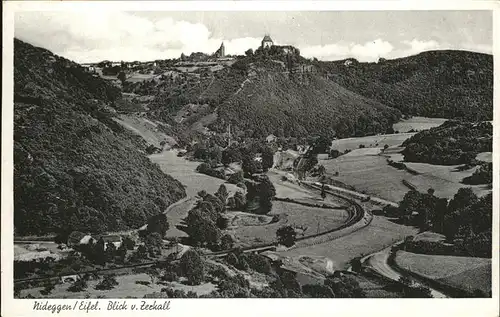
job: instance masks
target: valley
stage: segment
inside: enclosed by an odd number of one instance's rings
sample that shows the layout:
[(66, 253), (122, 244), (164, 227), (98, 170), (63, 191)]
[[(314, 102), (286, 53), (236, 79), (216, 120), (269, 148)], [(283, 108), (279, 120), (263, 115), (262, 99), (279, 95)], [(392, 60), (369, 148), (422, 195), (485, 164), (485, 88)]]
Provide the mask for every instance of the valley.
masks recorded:
[[(417, 98), (404, 107), (391, 107), (410, 84), (424, 84), (407, 78), (395, 95), (373, 96), (349, 79), (354, 73), (332, 72), (338, 65), (313, 61), (294, 54), (295, 68), (283, 66), (291, 57), (281, 51), (226, 58), (206, 57), (204, 62), (192, 57), (136, 66), (119, 81), (100, 70), (93, 74), (66, 59), (52, 61), (50, 52), (16, 40), (17, 50), (27, 53), (16, 56), (15, 151), (16, 174), (15, 291), (19, 298), (46, 298), (299, 297), (484, 297), (491, 293), (491, 276), (486, 271), (491, 265), (491, 185), (492, 127), (486, 109), (475, 123), (457, 119), (449, 113), (449, 100), (440, 99), (441, 111), (421, 111), (422, 99)], [(35, 205), (29, 197), (38, 197), (43, 204)], [(47, 76), (44, 69), (53, 69), (54, 76)], [(441, 234), (443, 239), (421, 238)], [(472, 130), (479, 143), (466, 134)], [(46, 234), (48, 241), (35, 241)], [(422, 117), (444, 113), (444, 117)], [(486, 92), (479, 97), (486, 103)]]

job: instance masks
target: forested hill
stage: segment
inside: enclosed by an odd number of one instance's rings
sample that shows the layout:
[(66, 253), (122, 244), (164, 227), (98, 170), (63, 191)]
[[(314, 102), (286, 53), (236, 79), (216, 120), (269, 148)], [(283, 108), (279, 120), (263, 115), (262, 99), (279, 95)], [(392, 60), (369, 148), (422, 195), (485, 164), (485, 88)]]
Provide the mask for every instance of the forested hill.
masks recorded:
[(453, 119), (464, 119), (472, 121), (487, 120), (492, 120), (493, 112), (493, 59), (492, 55), (463, 51), (443, 50), (423, 52), (417, 55), (391, 60), (382, 60), (377, 63), (359, 63), (354, 60), (350, 60), (351, 64), (346, 66), (345, 61), (327, 62), (315, 62), (316, 66), (329, 75), (330, 79), (346, 88), (366, 97), (376, 100), (386, 105), (399, 109), (405, 114), (433, 117), (441, 117)]
[(401, 117), (400, 111), (360, 95), (345, 88), (326, 78), (312, 67), (311, 62), (297, 55), (293, 64), (295, 71), (291, 75), (285, 59), (282, 55), (257, 55), (241, 57), (231, 66), (217, 72), (210, 78), (201, 79), (200, 84), (189, 84), (183, 83), (164, 88), (158, 84), (155, 100), (150, 107), (156, 116), (166, 120), (183, 105), (190, 103), (210, 104), (212, 111), (217, 114), (217, 120), (209, 127), (218, 132), (224, 132), (230, 122), (235, 132), (243, 134), (247, 137), (262, 137), (271, 134), (288, 137), (303, 137), (313, 135), (322, 135), (329, 138), (336, 136), (340, 137), (361, 136), (369, 134), (384, 133)]
[(17, 235), (55, 233), (66, 233), (73, 230), (96, 232), (136, 227), (145, 223), (148, 217), (163, 211), (167, 206), (186, 195), (182, 185), (171, 177), (162, 173), (144, 154), (145, 144), (124, 130), (111, 119), (113, 109), (109, 106), (121, 95), (120, 91), (99, 78), (86, 73), (78, 64), (54, 55), (47, 50), (35, 47), (16, 39), (14, 43), (14, 212), (15, 231)]
[(228, 122), (244, 131), (253, 132), (253, 137), (263, 137), (271, 133), (280, 136), (294, 136), (303, 137), (311, 135), (321, 135), (329, 138), (336, 137), (362, 136), (386, 132), (401, 116), (400, 112), (396, 109), (390, 108), (376, 101), (366, 98), (347, 89), (314, 73), (308, 73), (301, 75), (294, 75), (290, 78), (288, 74), (275, 73), (267, 71), (258, 71), (254, 76), (248, 78), (234, 94), (228, 97), (218, 110), (218, 125), (215, 129), (222, 130)]

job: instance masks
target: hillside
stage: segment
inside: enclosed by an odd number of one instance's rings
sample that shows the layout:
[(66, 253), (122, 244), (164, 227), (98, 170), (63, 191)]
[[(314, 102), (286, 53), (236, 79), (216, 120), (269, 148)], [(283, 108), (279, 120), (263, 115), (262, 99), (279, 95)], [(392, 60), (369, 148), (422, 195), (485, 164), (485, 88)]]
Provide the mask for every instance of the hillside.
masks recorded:
[[(157, 116), (168, 120), (169, 114), (179, 110), (183, 103), (208, 103), (212, 112), (217, 113), (217, 119), (208, 127), (218, 132), (224, 132), (230, 122), (235, 133), (249, 137), (262, 137), (272, 133), (278, 136), (303, 137), (313, 135), (322, 135), (330, 138), (336, 136), (344, 137), (383, 133), (402, 116), (398, 110), (361, 96), (323, 77), (312, 68), (308, 71), (289, 74), (283, 62), (278, 59), (250, 57), (243, 57), (230, 67), (217, 72), (210, 78), (203, 78), (197, 83), (183, 83), (163, 89), (157, 96), (151, 107)], [(297, 64), (298, 68), (312, 66), (305, 64)]]
[(419, 116), (464, 119), (473, 121), (480, 120), (492, 120), (493, 114), (493, 59), (492, 55), (462, 51), (443, 50), (423, 52), (417, 55), (391, 60), (384, 60), (377, 63), (358, 63), (354, 60), (349, 66), (345, 66), (345, 61), (329, 62), (315, 62), (316, 66), (329, 76), (331, 80), (361, 95), (378, 101), (388, 106), (399, 109), (405, 114)]
[(418, 133), (407, 140), (403, 144), (405, 148), (402, 153), (406, 162), (418, 162), (445, 165), (470, 164), (474, 163), (477, 155), (482, 152), (491, 152), (493, 145), (493, 125), (489, 122), (472, 123), (453, 121), (448, 121), (440, 126), (424, 131)]
[(95, 232), (124, 229), (143, 225), (147, 218), (164, 210), (167, 206), (185, 196), (185, 191), (180, 183), (164, 173), (145, 156), (144, 151), (146, 144), (125, 130), (111, 119), (113, 115), (113, 103), (121, 95), (120, 91), (101, 79), (88, 74), (77, 64), (55, 55), (44, 49), (34, 47), (16, 39), (14, 45), (14, 203), (15, 231), (17, 235), (56, 233), (62, 234), (75, 230)]

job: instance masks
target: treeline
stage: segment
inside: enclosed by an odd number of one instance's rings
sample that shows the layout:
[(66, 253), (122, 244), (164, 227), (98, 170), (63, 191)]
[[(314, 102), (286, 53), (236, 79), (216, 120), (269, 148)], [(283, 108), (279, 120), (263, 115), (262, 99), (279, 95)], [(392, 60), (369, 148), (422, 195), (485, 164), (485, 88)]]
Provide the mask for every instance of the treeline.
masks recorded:
[(477, 164), (476, 157), (479, 152), (492, 152), (493, 125), (489, 122), (468, 123), (450, 120), (437, 127), (424, 131), (418, 133), (405, 141), (402, 145), (406, 147), (402, 152), (405, 161), (410, 162), (418, 162), (442, 165), (455, 165), (462, 164), (473, 165)]
[(447, 198), (439, 198), (433, 195), (434, 191), (430, 189), (427, 194), (416, 191), (409, 191), (397, 207), (388, 206), (384, 207), (384, 215), (391, 217), (397, 217), (404, 223), (418, 226), (421, 231), (431, 230), (435, 232), (444, 234), (448, 242), (453, 243), (453, 246), (445, 246), (440, 243), (422, 242), (414, 242), (412, 251), (419, 248), (422, 253), (441, 254), (449, 254), (482, 257), (491, 257), (492, 237), (492, 193), (482, 197), (476, 196), (470, 188), (461, 188), (448, 203)]
[(462, 51), (445, 50), (424, 52), (417, 55), (390, 60), (380, 59), (378, 63), (361, 63), (351, 60), (351, 64), (346, 66), (345, 61), (331, 62), (314, 62), (315, 66), (329, 76), (331, 80), (361, 95), (398, 109), (403, 113), (416, 116), (439, 117), (453, 119), (463, 119), (471, 121), (492, 120), (493, 116), (493, 60), (492, 55)]
[[(256, 141), (238, 144), (234, 143), (230, 146), (222, 150), (221, 146), (217, 145), (217, 141), (201, 141), (189, 147), (189, 151), (194, 159), (205, 161), (199, 165), (196, 170), (201, 173), (211, 176), (226, 180), (231, 183), (236, 184), (241, 183), (244, 177), (251, 177), (251, 175), (266, 172), (273, 166), (274, 161), (274, 149), (262, 142)], [(242, 175), (239, 170), (233, 174), (227, 176), (223, 169), (232, 163), (240, 163), (242, 167)]]

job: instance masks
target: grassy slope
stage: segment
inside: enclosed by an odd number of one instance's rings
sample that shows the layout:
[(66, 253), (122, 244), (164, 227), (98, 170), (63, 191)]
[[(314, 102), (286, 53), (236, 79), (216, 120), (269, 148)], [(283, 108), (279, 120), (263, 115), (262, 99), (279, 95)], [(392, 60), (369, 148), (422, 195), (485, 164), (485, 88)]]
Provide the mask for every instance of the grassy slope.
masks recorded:
[(333, 269), (344, 269), (349, 265), (349, 261), (354, 258), (363, 255), (371, 254), (387, 247), (409, 235), (415, 234), (417, 230), (410, 227), (399, 225), (391, 222), (383, 217), (375, 216), (371, 224), (367, 227), (348, 235), (335, 240), (311, 246), (300, 248), (296, 248), (290, 251), (280, 252), (280, 256), (289, 256), (295, 258), (302, 256), (323, 256), (327, 257), (333, 261)]
[(111, 115), (106, 109), (106, 105), (119, 97), (120, 92), (100, 79), (87, 74), (75, 63), (53, 55), (49, 51), (15, 40), (14, 65), (15, 102), (14, 107), (15, 201), (15, 223), (17, 234), (57, 232), (61, 229), (91, 231), (115, 230), (142, 225), (147, 217), (159, 212), (186, 194), (180, 183), (162, 172), (141, 153), (146, 145), (111, 120)]
[(398, 109), (407, 114), (431, 117), (452, 118), (463, 118), (471, 120), (491, 120), (493, 113), (493, 60), (492, 55), (462, 51), (445, 50), (424, 52), (417, 55), (376, 63), (366, 63), (354, 64), (349, 67), (345, 67), (343, 61), (324, 63), (319, 63), (320, 67), (329, 72), (332, 80), (359, 94)]
[(396, 264), (401, 267), (431, 279), (434, 279), (451, 286), (466, 290), (472, 290), (479, 289), (487, 293), (491, 290), (491, 259), (470, 257), (446, 256), (416, 254), (399, 250), (396, 257)]

